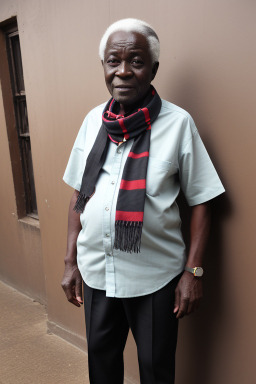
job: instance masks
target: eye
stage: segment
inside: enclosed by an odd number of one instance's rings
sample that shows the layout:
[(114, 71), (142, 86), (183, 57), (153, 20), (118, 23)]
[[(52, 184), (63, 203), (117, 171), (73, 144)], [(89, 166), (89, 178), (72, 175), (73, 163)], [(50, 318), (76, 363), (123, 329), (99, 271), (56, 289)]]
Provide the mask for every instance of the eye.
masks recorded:
[(109, 64), (111, 66), (115, 66), (119, 64), (119, 61), (117, 59), (113, 58), (109, 58), (108, 60), (107, 58), (107, 64)]
[(132, 60), (131, 63), (133, 66), (138, 67), (143, 66), (144, 63), (143, 60), (135, 58), (135, 59)]

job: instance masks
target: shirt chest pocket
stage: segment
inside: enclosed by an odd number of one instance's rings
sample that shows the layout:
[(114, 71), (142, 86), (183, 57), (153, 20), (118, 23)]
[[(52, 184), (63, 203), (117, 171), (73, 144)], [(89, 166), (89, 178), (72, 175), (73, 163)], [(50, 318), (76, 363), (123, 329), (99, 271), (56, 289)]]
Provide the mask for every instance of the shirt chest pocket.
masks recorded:
[(173, 174), (176, 173), (177, 169), (172, 162), (164, 161), (153, 157), (149, 157), (147, 173), (146, 182), (146, 194), (147, 194), (154, 197), (159, 195), (161, 191), (164, 187), (167, 182), (168, 178)]

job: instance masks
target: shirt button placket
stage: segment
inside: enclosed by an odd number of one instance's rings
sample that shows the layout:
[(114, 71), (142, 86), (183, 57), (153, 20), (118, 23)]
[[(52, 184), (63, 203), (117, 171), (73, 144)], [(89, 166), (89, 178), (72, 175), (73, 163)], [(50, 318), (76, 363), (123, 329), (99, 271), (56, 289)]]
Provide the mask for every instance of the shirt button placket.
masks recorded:
[(103, 241), (105, 254), (106, 270), (105, 269), (106, 277), (106, 296), (115, 296), (115, 277), (114, 260), (112, 246), (112, 239), (114, 239), (111, 229), (115, 227), (114, 223), (112, 222), (114, 219), (111, 213), (115, 191), (116, 184), (120, 171), (123, 149), (122, 147), (117, 147), (113, 164), (110, 175), (110, 183), (107, 189), (106, 193), (105, 206), (103, 216), (103, 229), (104, 237)]

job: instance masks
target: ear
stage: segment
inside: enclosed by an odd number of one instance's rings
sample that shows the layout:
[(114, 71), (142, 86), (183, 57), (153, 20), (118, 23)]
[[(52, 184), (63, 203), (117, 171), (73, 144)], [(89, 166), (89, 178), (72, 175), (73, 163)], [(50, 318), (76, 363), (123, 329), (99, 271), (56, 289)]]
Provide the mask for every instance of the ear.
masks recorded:
[(153, 65), (152, 70), (152, 81), (154, 79), (157, 73), (159, 66), (159, 62), (155, 62)]

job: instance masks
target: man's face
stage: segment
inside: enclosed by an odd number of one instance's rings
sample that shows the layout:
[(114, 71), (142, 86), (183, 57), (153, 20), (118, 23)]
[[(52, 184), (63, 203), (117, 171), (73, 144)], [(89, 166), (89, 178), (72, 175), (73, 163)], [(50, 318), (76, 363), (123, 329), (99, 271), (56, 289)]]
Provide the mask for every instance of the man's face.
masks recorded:
[(120, 103), (120, 111), (124, 112), (128, 110), (145, 96), (149, 89), (151, 82), (155, 76), (158, 68), (158, 63), (152, 64), (152, 61), (147, 40), (144, 36), (136, 32), (131, 32), (117, 31), (110, 35), (106, 46), (103, 65), (105, 77), (105, 81), (108, 89), (113, 98)]

